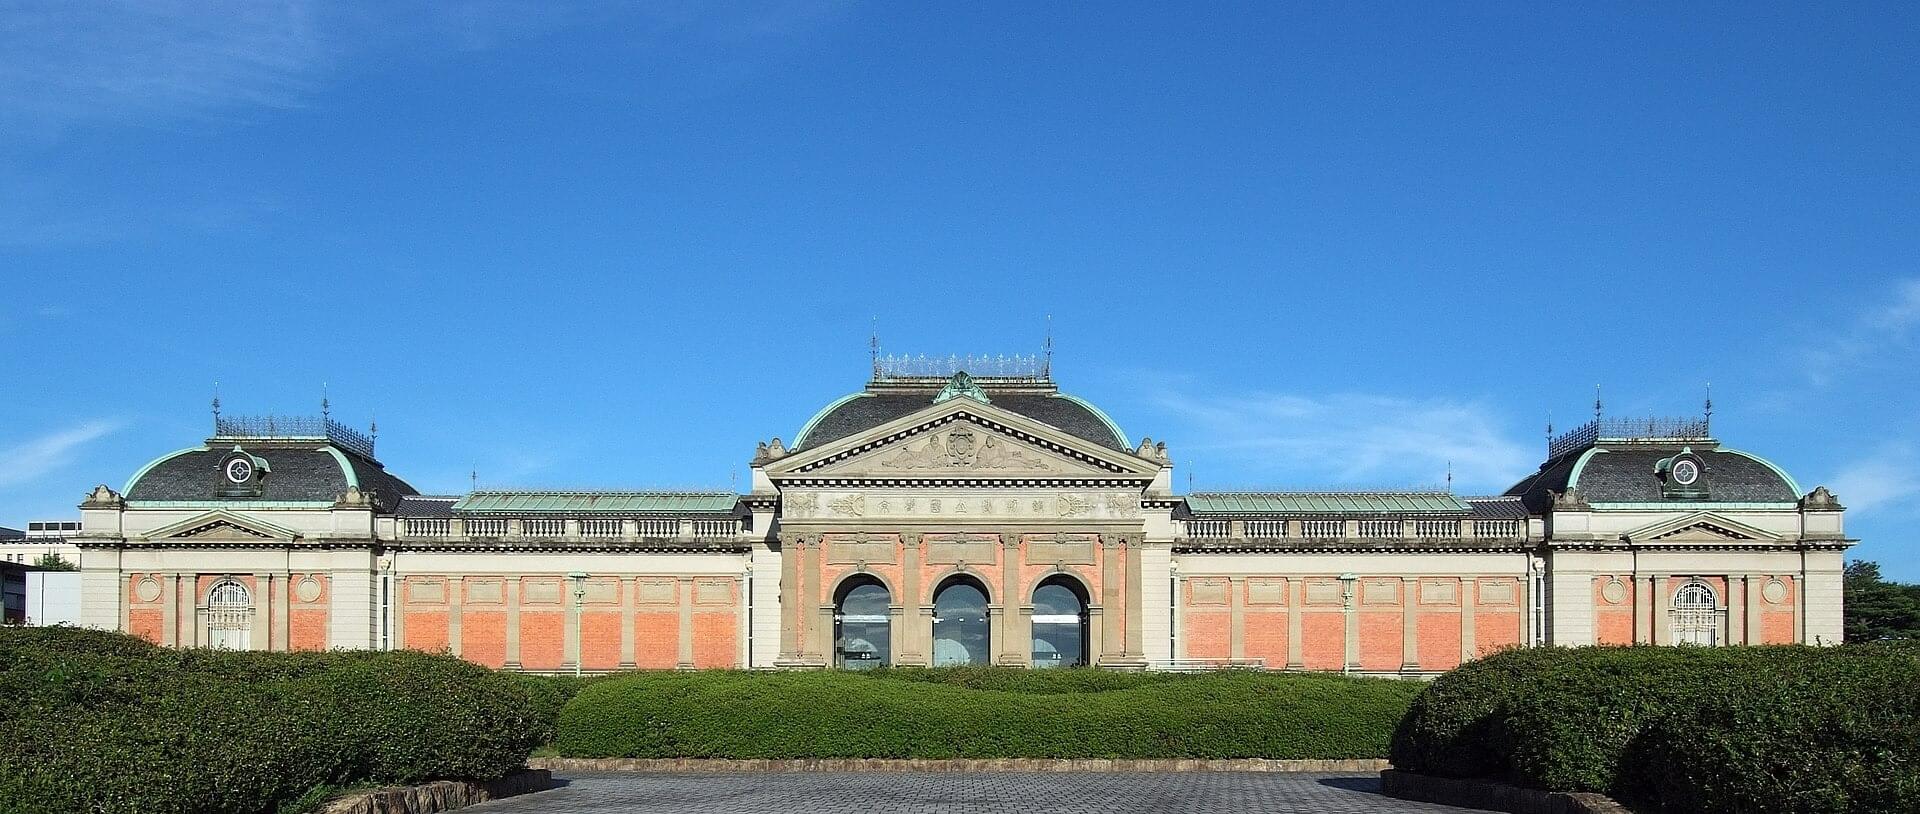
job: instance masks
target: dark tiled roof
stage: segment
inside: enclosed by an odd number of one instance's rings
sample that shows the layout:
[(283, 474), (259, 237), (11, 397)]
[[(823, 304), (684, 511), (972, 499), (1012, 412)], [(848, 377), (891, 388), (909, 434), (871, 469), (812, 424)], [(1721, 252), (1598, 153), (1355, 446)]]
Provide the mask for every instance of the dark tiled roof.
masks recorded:
[[(228, 500), (254, 500), (271, 502), (332, 501), (344, 494), (349, 483), (338, 458), (324, 445), (287, 445), (241, 444), (246, 451), (267, 461), (270, 469), (259, 497), (223, 498), (218, 494), (225, 484), (219, 463), (231, 450), (231, 446), (198, 449), (177, 454), (156, 463), (129, 486), (125, 497), (129, 500), (202, 502), (215, 505)], [(361, 492), (373, 495), (377, 509), (391, 511), (401, 497), (417, 494), (417, 490), (376, 463), (350, 453), (342, 452), (358, 481)]]
[[(1679, 452), (1680, 446), (1617, 446), (1593, 451), (1590, 455), (1569, 455), (1544, 467), (1508, 490), (1507, 495), (1520, 497), (1531, 513), (1543, 513), (1552, 501), (1549, 492), (1565, 492), (1579, 460), (1586, 459), (1574, 485), (1585, 502), (1665, 502), (1661, 481), (1655, 476), (1655, 463)], [(1704, 461), (1708, 497), (1684, 502), (1791, 502), (1800, 499), (1795, 486), (1766, 462), (1742, 452), (1695, 445), (1692, 450)]]
[(400, 498), (394, 513), (398, 516), (412, 518), (453, 518), (452, 506), (460, 498), (453, 496), (422, 496), (414, 495)]
[(1464, 499), (1471, 509), (1471, 516), (1475, 519), (1486, 519), (1509, 520), (1526, 519), (1529, 515), (1523, 501), (1516, 497), (1500, 496), (1496, 497), (1469, 497)]
[(4, 527), (0, 527), (0, 540), (24, 539), (25, 535), (23, 531)]
[[(864, 394), (840, 404), (814, 422), (804, 437), (795, 439), (794, 449), (818, 447), (892, 421), (931, 406), (933, 392), (897, 394)], [(1075, 436), (1114, 450), (1127, 452), (1124, 442), (1101, 416), (1076, 400), (1057, 395), (1019, 394), (990, 394), (991, 404), (1056, 428)]]

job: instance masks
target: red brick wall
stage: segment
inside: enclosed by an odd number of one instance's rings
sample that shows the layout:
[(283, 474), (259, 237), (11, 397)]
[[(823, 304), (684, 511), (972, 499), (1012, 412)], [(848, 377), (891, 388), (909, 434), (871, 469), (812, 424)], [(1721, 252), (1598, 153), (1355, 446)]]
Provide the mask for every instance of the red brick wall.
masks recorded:
[(1457, 610), (1421, 612), (1416, 619), (1416, 630), (1419, 667), (1425, 670), (1446, 670), (1457, 666), (1460, 662), (1462, 628), (1460, 615)]
[[(330, 586), (327, 574), (308, 574), (294, 573), (290, 578), (289, 644), (292, 650), (326, 650), (329, 645), (328, 621), (330, 598)], [(311, 575), (318, 583), (321, 589), (320, 594), (311, 602), (302, 602), (291, 586), (297, 586), (303, 578)]]
[(502, 610), (488, 610), (476, 611), (468, 607), (463, 609), (461, 617), (462, 657), (481, 665), (496, 668), (504, 666), (506, 650), (506, 613)]
[(554, 670), (560, 668), (564, 661), (564, 641), (566, 625), (566, 613), (560, 610), (531, 610), (523, 607), (520, 614), (520, 660), (523, 667), (530, 670)]
[(695, 668), (728, 668), (740, 666), (736, 639), (739, 622), (738, 617), (731, 611), (694, 613), (691, 620), (693, 635), (693, 659)]
[(675, 609), (664, 611), (641, 611), (635, 615), (636, 663), (638, 667), (648, 669), (672, 669), (678, 665), (679, 612)]
[(1403, 664), (1403, 618), (1401, 610), (1395, 607), (1391, 612), (1375, 611), (1362, 612), (1358, 613), (1359, 661), (1362, 669), (1381, 671), (1399, 670)]
[(1476, 635), (1476, 654), (1481, 657), (1504, 649), (1516, 646), (1520, 643), (1521, 617), (1517, 611), (1510, 610), (1502, 612), (1480, 612), (1475, 615)]
[(1230, 614), (1224, 610), (1203, 611), (1190, 609), (1185, 614), (1185, 632), (1186, 658), (1229, 658), (1231, 649), (1230, 638)]
[(449, 648), (449, 612), (442, 610), (416, 610), (405, 612), (403, 618), (404, 648), (429, 652), (447, 652)]
[(157, 644), (162, 643), (164, 627), (164, 611), (157, 608), (150, 609), (131, 609), (128, 615), (129, 633)]
[(621, 613), (617, 610), (593, 610), (582, 612), (580, 618), (580, 643), (581, 667), (588, 670), (617, 668), (620, 662), (621, 626)]
[(1345, 620), (1343, 614), (1337, 611), (1303, 613), (1302, 618), (1302, 654), (1303, 666), (1309, 669), (1336, 670), (1343, 668), (1345, 659)]
[(1244, 641), (1244, 657), (1252, 659), (1262, 659), (1266, 668), (1277, 669), (1287, 665), (1288, 633), (1287, 617), (1285, 613), (1250, 609), (1246, 614), (1243, 631)]

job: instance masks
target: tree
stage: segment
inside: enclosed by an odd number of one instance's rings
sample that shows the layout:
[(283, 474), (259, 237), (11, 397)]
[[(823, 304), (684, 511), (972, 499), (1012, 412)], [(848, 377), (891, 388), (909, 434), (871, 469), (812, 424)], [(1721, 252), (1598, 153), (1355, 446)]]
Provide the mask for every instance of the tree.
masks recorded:
[(80, 569), (78, 565), (66, 559), (58, 552), (49, 552), (36, 559), (34, 565), (40, 568), (56, 571), (76, 571)]
[(1920, 585), (1891, 582), (1884, 579), (1876, 562), (1856, 560), (1847, 565), (1844, 578), (1845, 638), (1850, 642), (1920, 638)]

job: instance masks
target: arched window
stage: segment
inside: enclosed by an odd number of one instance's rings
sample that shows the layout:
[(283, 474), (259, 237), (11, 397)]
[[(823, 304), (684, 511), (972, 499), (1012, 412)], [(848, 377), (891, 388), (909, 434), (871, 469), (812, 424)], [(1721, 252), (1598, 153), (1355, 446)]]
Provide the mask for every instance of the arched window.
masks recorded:
[(988, 601), (985, 591), (973, 579), (956, 577), (947, 581), (935, 594), (934, 603), (932, 662), (934, 666), (969, 665), (985, 665), (990, 663), (990, 630), (987, 617)]
[(221, 649), (244, 650), (249, 649), (253, 609), (250, 593), (244, 585), (232, 579), (225, 579), (216, 583), (209, 591), (206, 602), (208, 646)]
[(860, 670), (884, 666), (890, 662), (891, 598), (888, 589), (876, 579), (868, 577), (850, 580), (842, 585), (836, 598), (835, 627), (835, 667)]
[(1720, 618), (1717, 596), (1711, 586), (1697, 580), (1681, 586), (1674, 596), (1671, 621), (1672, 639), (1675, 644), (1714, 645), (1719, 644)]
[(1087, 601), (1078, 583), (1066, 577), (1053, 577), (1041, 583), (1034, 592), (1032, 663), (1034, 668), (1068, 667), (1088, 665)]

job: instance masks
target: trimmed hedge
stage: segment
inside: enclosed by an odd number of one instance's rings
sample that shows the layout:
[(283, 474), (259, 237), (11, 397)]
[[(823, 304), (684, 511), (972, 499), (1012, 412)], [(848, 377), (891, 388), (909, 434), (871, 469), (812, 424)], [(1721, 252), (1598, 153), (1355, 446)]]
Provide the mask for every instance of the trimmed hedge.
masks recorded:
[(641, 674), (615, 677), (587, 686), (562, 710), (556, 746), (562, 755), (577, 757), (844, 758), (1374, 758), (1384, 755), (1392, 729), (1421, 685), (1399, 680), (1237, 671), (1192, 675), (1126, 674), (1095, 670), (968, 669), (885, 670), (869, 674), (832, 671), (780, 673), (708, 672)]
[(405, 652), (264, 653), (168, 650), (122, 634), (63, 628), (0, 628), (0, 736), (0, 813), (91, 812), (270, 812), (318, 787), (373, 783), (410, 783), (433, 778), (495, 779), (521, 767), (547, 726), (521, 683), (451, 657)]
[(1836, 647), (1781, 646), (1716, 648), (1624, 647), (1512, 650), (1460, 668), (1437, 680), (1421, 694), (1396, 732), (1390, 757), (1399, 769), (1444, 776), (1491, 778), (1554, 791), (1598, 791), (1651, 811), (1920, 811), (1920, 660), (1914, 651), (1866, 645)]

